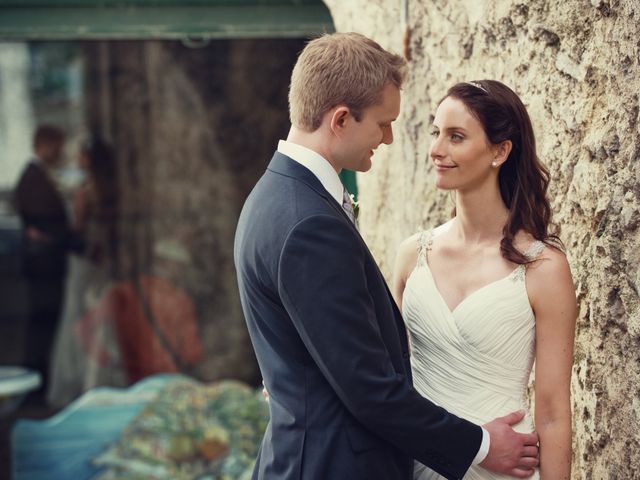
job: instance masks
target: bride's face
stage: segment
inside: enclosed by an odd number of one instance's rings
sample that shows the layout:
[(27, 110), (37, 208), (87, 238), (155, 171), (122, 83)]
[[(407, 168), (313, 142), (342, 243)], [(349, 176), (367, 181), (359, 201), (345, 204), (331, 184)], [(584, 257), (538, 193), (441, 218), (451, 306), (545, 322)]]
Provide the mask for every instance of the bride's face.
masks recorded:
[(432, 142), (430, 148), (430, 156), (435, 166), (436, 178), (436, 186), (442, 189), (463, 191), (476, 188), (495, 178), (498, 169), (492, 165), (496, 157), (495, 147), (490, 143), (479, 120), (474, 117), (466, 107), (463, 102), (454, 98), (448, 97), (438, 106), (432, 128)]

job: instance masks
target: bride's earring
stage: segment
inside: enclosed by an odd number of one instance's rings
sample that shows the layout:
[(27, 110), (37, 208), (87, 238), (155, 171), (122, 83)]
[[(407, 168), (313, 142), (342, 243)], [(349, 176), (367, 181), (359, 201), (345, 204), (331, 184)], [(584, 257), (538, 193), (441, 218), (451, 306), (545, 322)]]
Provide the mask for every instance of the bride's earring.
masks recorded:
[(494, 160), (491, 164), (491, 166), (495, 168), (496, 166), (497, 168), (497, 162), (495, 161)]

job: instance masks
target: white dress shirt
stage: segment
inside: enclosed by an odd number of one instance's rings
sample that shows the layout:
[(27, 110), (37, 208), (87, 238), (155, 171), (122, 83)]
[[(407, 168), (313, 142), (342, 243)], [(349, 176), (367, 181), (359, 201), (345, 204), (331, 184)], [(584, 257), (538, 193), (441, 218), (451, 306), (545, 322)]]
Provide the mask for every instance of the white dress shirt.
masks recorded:
[(344, 188), (338, 175), (329, 162), (319, 154), (314, 151), (300, 145), (283, 140), (279, 140), (278, 151), (310, 170), (323, 186), (338, 203), (341, 207), (342, 205)]
[[(277, 150), (308, 169), (314, 174), (323, 186), (331, 195), (341, 207), (342, 205), (344, 188), (337, 173), (328, 161), (318, 153), (300, 145), (280, 139)], [(482, 427), (483, 438), (479, 449), (471, 465), (476, 465), (482, 462), (486, 457), (489, 451), (490, 441), (490, 434)]]

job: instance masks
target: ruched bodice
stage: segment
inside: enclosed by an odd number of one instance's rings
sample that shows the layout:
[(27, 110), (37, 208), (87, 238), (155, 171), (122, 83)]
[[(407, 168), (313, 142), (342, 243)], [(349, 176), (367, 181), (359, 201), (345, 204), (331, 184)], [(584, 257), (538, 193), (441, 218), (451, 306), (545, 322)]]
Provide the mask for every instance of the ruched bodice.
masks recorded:
[[(528, 297), (525, 285), (526, 265), (519, 265), (506, 277), (488, 284), (472, 293), (451, 311), (438, 290), (427, 261), (427, 253), (433, 237), (431, 232), (420, 235), (420, 248), (417, 265), (407, 280), (403, 296), (403, 313), (412, 344), (411, 362), (415, 387), (422, 395), (451, 412), (480, 425), (519, 409), (528, 411), (527, 386), (534, 358), (535, 338), (535, 318)], [(509, 478), (493, 474), (479, 467), (471, 467), (464, 479), (490, 479)], [(541, 242), (534, 242), (524, 255), (530, 258), (538, 257), (545, 245)], [(514, 428), (519, 431), (533, 431), (532, 417), (528, 413), (524, 420)], [(422, 480), (443, 478), (427, 468), (414, 478)]]

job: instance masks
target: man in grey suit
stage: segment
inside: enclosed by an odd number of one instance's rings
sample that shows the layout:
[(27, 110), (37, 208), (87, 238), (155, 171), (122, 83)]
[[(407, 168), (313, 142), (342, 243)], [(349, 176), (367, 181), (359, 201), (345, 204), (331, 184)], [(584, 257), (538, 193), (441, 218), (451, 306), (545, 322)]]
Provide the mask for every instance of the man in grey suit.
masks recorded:
[(515, 413), (481, 427), (453, 415), (419, 395), (412, 387), (408, 344), (403, 322), (383, 277), (354, 223), (352, 205), (337, 176), (343, 168), (363, 172), (371, 169), (371, 158), (377, 146), (393, 142), (392, 124), (400, 109), (400, 90), (405, 70), (405, 60), (382, 49), (378, 44), (359, 34), (333, 34), (311, 41), (302, 52), (293, 71), (289, 99), (292, 126), (287, 141), (281, 141), (267, 169), (245, 203), (236, 232), (235, 257), (241, 299), (251, 338), (270, 398), (271, 417), (254, 470), (254, 479), (316, 479), (320, 480), (411, 479), (414, 458), (451, 480), (463, 477), (470, 464), (477, 463), (490, 470), (523, 478), (530, 475), (538, 462), (537, 435), (515, 433), (510, 427), (522, 414)]

